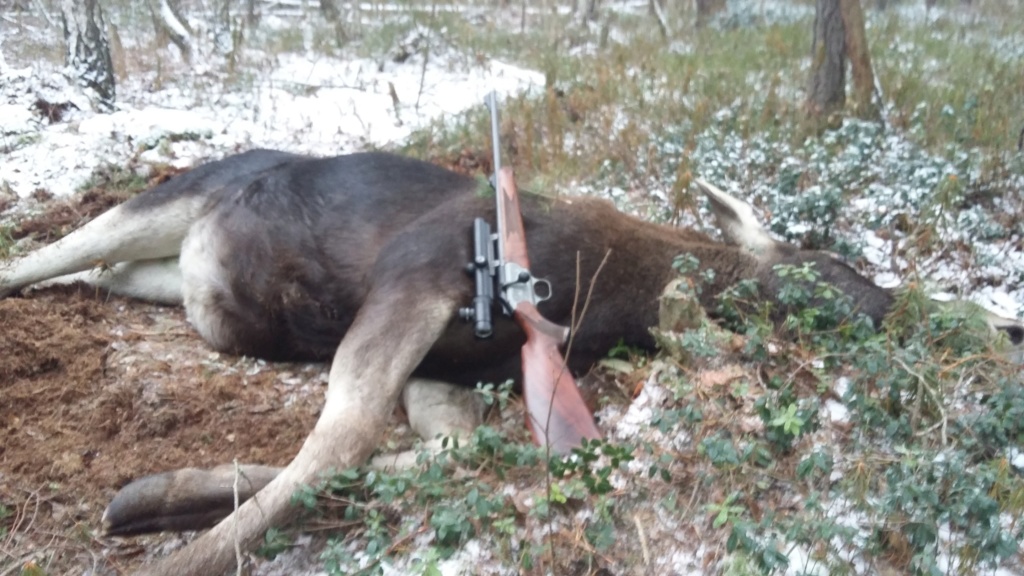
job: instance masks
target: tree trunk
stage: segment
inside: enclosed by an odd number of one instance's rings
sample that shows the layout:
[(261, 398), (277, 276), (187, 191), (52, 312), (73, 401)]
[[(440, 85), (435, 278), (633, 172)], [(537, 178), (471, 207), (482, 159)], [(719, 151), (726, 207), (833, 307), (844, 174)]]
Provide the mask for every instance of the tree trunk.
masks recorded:
[(700, 28), (704, 26), (716, 15), (724, 11), (726, 7), (726, 0), (696, 0), (697, 16), (696, 26)]
[(245, 0), (245, 20), (246, 28), (250, 30), (255, 29), (260, 24), (261, 15), (256, 0)]
[(220, 54), (229, 54), (234, 50), (233, 37), (233, 28), (234, 28), (230, 11), (231, 0), (214, 0), (212, 4), (213, 11), (212, 20), (212, 24), (213, 46), (215, 51)]
[(599, 0), (573, 0), (572, 4), (573, 16), (573, 21), (579, 24), (585, 24), (588, 22), (598, 20), (598, 10)]
[(323, 16), (334, 28), (336, 45), (340, 49), (348, 42), (349, 37), (344, 25), (345, 21), (338, 0), (320, 0), (320, 9)]
[(845, 103), (845, 73), (846, 69), (845, 36), (840, 0), (816, 0), (816, 12), (814, 24), (814, 36), (812, 46), (812, 59), (807, 106), (811, 114), (815, 116), (827, 115), (843, 107)]
[(108, 23), (108, 29), (109, 45), (112, 62), (112, 67), (116, 81), (126, 81), (128, 73), (126, 52), (121, 41), (118, 28), (112, 23)]
[(181, 14), (177, 0), (147, 0), (156, 32), (158, 44), (164, 45), (167, 40), (175, 44), (186, 62), (191, 62), (192, 52), (192, 31)]
[(655, 20), (658, 25), (662, 38), (667, 40), (670, 35), (670, 30), (668, 26), (666, 14), (659, 0), (649, 0), (649, 11), (651, 15)]
[(320, 11), (327, 21), (332, 23), (338, 21), (341, 17), (341, 10), (335, 0), (320, 0), (319, 3)]
[(107, 32), (107, 26), (102, 9), (97, 0), (63, 0), (61, 8), (61, 23), (66, 46), (65, 60), (66, 64), (65, 74), (84, 89), (97, 110), (110, 111), (114, 110), (115, 94), (115, 81)]
[(845, 30), (845, 36), (846, 54), (850, 61), (854, 87), (853, 97), (856, 115), (861, 118), (871, 120), (880, 120), (880, 112), (875, 100), (875, 81), (867, 42), (863, 12), (859, 0), (840, 0), (843, 23)]

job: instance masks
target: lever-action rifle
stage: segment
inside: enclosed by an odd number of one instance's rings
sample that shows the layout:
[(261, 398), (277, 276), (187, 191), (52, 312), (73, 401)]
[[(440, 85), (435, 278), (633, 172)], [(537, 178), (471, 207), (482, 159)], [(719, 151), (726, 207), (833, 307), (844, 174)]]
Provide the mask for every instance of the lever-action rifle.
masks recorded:
[[(460, 316), (465, 320), (473, 322), (475, 335), (479, 338), (491, 337), (493, 330), (491, 313), (495, 295), (500, 300), (504, 314), (514, 317), (528, 338), (522, 349), (523, 393), (527, 411), (527, 424), (537, 445), (548, 445), (555, 454), (567, 454), (571, 449), (579, 446), (583, 438), (592, 439), (600, 438), (600, 434), (559, 349), (568, 339), (569, 329), (546, 320), (538, 311), (537, 304), (551, 297), (551, 286), (547, 280), (534, 278), (530, 272), (524, 231), (517, 193), (511, 168), (501, 168), (496, 93), (491, 92), (486, 101), (491, 113), (495, 173), (492, 183), (496, 193), (497, 215), (497, 234), (492, 234), (490, 226), (483, 218), (476, 218), (473, 225), (474, 259), (466, 268), (475, 277), (476, 289), (473, 306), (461, 309)], [(538, 294), (537, 287), (543, 287), (543, 294)]]

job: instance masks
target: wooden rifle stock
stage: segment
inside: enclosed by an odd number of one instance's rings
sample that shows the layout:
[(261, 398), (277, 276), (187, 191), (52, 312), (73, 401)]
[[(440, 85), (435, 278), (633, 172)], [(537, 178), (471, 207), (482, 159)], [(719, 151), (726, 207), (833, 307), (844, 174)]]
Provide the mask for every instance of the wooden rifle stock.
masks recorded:
[[(524, 331), (527, 339), (522, 349), (523, 381), (523, 392), (527, 413), (527, 424), (538, 446), (549, 445), (554, 454), (566, 454), (580, 445), (582, 439), (597, 439), (601, 436), (559, 349), (566, 341), (570, 330), (546, 320), (533, 303), (520, 301), (512, 311), (514, 318)], [(502, 216), (505, 220), (503, 230), (504, 259), (528, 271), (529, 265), (525, 236), (516, 187), (511, 168), (502, 168), (496, 175), (496, 188), (499, 202), (503, 204)]]

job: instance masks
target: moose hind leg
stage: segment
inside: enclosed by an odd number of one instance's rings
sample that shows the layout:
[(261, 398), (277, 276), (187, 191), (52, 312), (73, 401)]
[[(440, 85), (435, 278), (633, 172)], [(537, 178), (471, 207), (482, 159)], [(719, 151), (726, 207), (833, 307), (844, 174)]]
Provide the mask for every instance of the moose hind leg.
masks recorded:
[(66, 285), (78, 282), (118, 295), (161, 304), (178, 305), (182, 304), (182, 277), (176, 256), (164, 259), (140, 260), (119, 263), (108, 267), (84, 271), (62, 276), (35, 284), (32, 288), (43, 288), (55, 285)]
[(232, 254), (232, 250), (257, 250), (253, 247), (246, 247), (244, 242), (231, 242), (231, 235), (220, 226), (222, 221), (217, 213), (211, 213), (198, 220), (189, 231), (181, 245), (180, 266), (182, 285), (182, 298), (189, 322), (212, 347), (219, 350), (265, 357), (270, 356), (270, 352), (252, 344), (268, 338), (265, 318), (259, 316), (261, 310), (252, 311), (239, 304), (233, 285), (235, 278), (249, 274), (238, 261), (252, 262), (261, 260), (250, 255)]
[(10, 261), (0, 262), (0, 297), (4, 297), (29, 285), (99, 266), (134, 260), (149, 260), (177, 256), (183, 240), (202, 200), (197, 198), (182, 198), (162, 205), (157, 209), (138, 209), (121, 205), (114, 207), (58, 241)]
[(480, 395), (475, 389), (440, 381), (417, 378), (411, 378), (403, 391), (403, 400), (412, 429), (424, 439), (428, 440), (443, 435), (452, 435), (456, 433), (472, 433), (482, 422), (484, 404)]

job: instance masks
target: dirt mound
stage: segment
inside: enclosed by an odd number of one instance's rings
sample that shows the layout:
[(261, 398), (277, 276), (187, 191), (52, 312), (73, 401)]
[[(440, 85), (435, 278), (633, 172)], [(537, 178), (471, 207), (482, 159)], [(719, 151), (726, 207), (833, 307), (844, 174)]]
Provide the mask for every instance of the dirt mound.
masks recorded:
[[(96, 185), (72, 199), (54, 199), (50, 193), (43, 189), (37, 189), (33, 197), (44, 209), (39, 215), (27, 217), (16, 224), (10, 232), (11, 239), (18, 240), (27, 237), (43, 242), (52, 241), (63, 236), (116, 205), (145, 189), (151, 188), (186, 170), (165, 165), (153, 167), (147, 179), (135, 176), (131, 169), (111, 166), (96, 171), (93, 175)], [(0, 198), (0, 213), (8, 206)]]
[(44, 214), (26, 219), (18, 223), (10, 233), (14, 240), (30, 237), (46, 242), (61, 237), (80, 225), (124, 200), (122, 196), (94, 188), (72, 201), (62, 201), (45, 199), (48, 208)]
[(101, 381), (110, 338), (102, 334), (103, 306), (79, 297), (67, 299), (64, 304), (56, 306), (49, 299), (29, 300), (12, 299), (0, 301), (0, 324), (4, 328), (0, 338), (0, 380), (3, 384), (3, 401), (0, 405), (0, 433), (6, 438), (0, 448), (0, 468), (7, 474), (15, 475), (37, 485), (49, 479), (66, 479), (65, 465), (76, 459), (80, 466), (89, 453), (69, 453), (64, 451), (69, 436), (80, 436), (83, 430), (91, 430), (104, 415), (102, 408), (90, 397), (94, 384)]
[(49, 290), (24, 298), (0, 300), (0, 476), (0, 573), (13, 562), (37, 562), (52, 574), (76, 572), (99, 561), (99, 574), (120, 572), (130, 564), (139, 547), (124, 548), (96, 537), (102, 510), (117, 489), (138, 476), (188, 466), (213, 466), (234, 460), (283, 465), (294, 455), (313, 423), (321, 402), (325, 368), (313, 365), (275, 365), (272, 370), (261, 362), (224, 356), (212, 352), (187, 325), (182, 310), (96, 296), (89, 287)]

